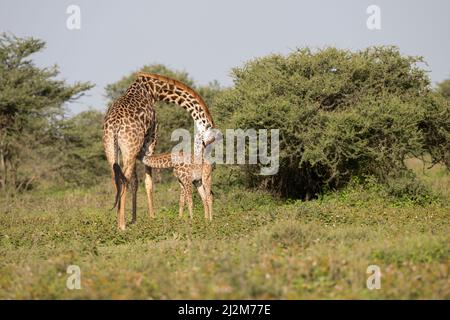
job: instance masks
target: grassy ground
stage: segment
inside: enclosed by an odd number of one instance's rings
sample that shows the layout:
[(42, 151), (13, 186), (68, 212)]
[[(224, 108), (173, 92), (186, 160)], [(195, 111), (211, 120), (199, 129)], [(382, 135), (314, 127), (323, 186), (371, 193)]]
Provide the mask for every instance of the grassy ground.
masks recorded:
[[(138, 222), (122, 233), (116, 231), (115, 212), (109, 211), (113, 198), (111, 188), (107, 184), (88, 190), (79, 189), (34, 191), (15, 198), (0, 198), (0, 299), (81, 298), (122, 299), (225, 298), (284, 298), (288, 299), (369, 298), (427, 298), (450, 299), (449, 267), (450, 239), (449, 175), (439, 168), (422, 173), (419, 163), (412, 161), (411, 165), (441, 197), (422, 206), (412, 201), (398, 200), (388, 197), (376, 185), (364, 187), (356, 184), (344, 190), (309, 202), (276, 200), (267, 194), (217, 185), (214, 220), (210, 223), (203, 221), (201, 204), (196, 198), (195, 220), (177, 218), (178, 187), (176, 183), (158, 184), (156, 196), (157, 219), (147, 219), (144, 192), (140, 189)], [(66, 289), (67, 270), (68, 265), (78, 265), (81, 270), (81, 290)], [(378, 265), (381, 270), (381, 290), (368, 290), (366, 286), (368, 265)]]

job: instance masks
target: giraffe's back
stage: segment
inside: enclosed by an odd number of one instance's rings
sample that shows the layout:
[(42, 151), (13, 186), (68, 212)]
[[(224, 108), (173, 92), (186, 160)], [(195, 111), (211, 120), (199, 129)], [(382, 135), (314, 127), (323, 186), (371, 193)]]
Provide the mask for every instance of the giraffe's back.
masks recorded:
[(116, 143), (122, 153), (128, 154), (133, 157), (146, 152), (144, 149), (151, 138), (152, 129), (155, 121), (154, 101), (149, 96), (138, 90), (134, 90), (133, 84), (125, 93), (110, 105), (104, 119), (103, 132), (103, 138), (104, 148), (108, 158), (115, 158), (114, 153), (116, 149), (114, 146)]
[(154, 106), (152, 101), (134, 93), (126, 92), (123, 96), (119, 97), (116, 101), (111, 104), (105, 116), (104, 123), (104, 128), (113, 127), (116, 131), (125, 128), (146, 129), (150, 127), (152, 123), (152, 119), (154, 118)]

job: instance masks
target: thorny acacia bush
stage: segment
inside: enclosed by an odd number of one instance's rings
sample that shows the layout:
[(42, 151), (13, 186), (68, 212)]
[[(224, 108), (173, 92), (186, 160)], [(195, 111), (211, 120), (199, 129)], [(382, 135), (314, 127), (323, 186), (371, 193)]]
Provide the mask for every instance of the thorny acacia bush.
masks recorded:
[(430, 89), (430, 81), (426, 73), (419, 65), (423, 62), (421, 57), (402, 56), (396, 47), (374, 47), (355, 52), (330, 48), (314, 52), (309, 49), (299, 49), (285, 56), (276, 54), (249, 61), (241, 67), (233, 69), (234, 85), (217, 99), (214, 109), (221, 121), (222, 128), (261, 129), (280, 129), (280, 165), (278, 174), (271, 176), (261, 176), (259, 165), (242, 166), (248, 185), (267, 189), (282, 195), (308, 198), (324, 190), (343, 187), (352, 177), (374, 175), (383, 183), (400, 176), (410, 175), (404, 163), (407, 158), (431, 155), (432, 162), (449, 164), (450, 137), (449, 132), (450, 123), (449, 102)]

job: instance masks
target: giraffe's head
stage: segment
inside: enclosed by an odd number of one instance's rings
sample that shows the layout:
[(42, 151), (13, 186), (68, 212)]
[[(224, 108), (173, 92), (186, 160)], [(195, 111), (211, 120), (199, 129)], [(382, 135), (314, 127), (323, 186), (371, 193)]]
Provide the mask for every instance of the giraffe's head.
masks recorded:
[(205, 131), (202, 136), (203, 138), (203, 144), (205, 147), (212, 143), (216, 140), (217, 136), (215, 131), (213, 127), (208, 127)]
[(196, 133), (197, 131), (196, 139), (197, 139), (202, 142), (202, 147), (205, 148), (209, 145), (215, 142), (221, 141), (223, 138), (223, 136), (219, 129), (214, 126), (206, 126), (202, 128), (197, 125), (196, 126)]
[(206, 105), (200, 97), (198, 98), (201, 102), (201, 109), (193, 111), (198, 113), (193, 116), (196, 129), (199, 135), (198, 136), (202, 142), (204, 147), (205, 147), (217, 140), (217, 131), (213, 120)]

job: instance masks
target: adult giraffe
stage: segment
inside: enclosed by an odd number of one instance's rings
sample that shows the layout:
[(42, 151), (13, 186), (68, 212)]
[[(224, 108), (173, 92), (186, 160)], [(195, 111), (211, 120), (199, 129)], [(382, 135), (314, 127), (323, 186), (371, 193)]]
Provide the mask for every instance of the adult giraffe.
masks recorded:
[[(151, 140), (153, 131), (156, 130), (156, 116), (154, 106), (157, 101), (162, 101), (176, 104), (188, 111), (193, 119), (204, 148), (215, 140), (214, 130), (214, 122), (204, 101), (195, 91), (179, 81), (156, 74), (138, 73), (136, 79), (122, 96), (117, 99), (109, 108), (104, 118), (103, 133), (103, 144), (107, 159), (111, 169), (116, 191), (114, 207), (118, 206), (118, 230), (125, 230), (125, 203), (128, 184), (132, 192), (132, 223), (136, 222), (136, 201), (138, 185), (136, 170), (136, 159), (142, 160), (153, 153)], [(150, 167), (145, 166), (145, 186), (147, 195), (149, 215), (154, 218), (153, 197), (153, 187)], [(122, 168), (119, 164), (119, 149), (122, 155)], [(196, 148), (194, 152), (198, 153), (203, 151), (203, 148)], [(201, 154), (195, 154), (200, 158)]]

